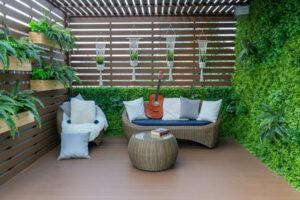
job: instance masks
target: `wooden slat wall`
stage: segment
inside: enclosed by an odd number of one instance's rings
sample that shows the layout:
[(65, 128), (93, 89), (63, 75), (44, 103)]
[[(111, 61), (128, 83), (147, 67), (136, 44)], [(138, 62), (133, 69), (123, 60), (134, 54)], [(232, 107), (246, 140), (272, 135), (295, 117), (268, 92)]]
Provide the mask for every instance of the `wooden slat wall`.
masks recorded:
[[(45, 105), (44, 109), (40, 108), (39, 112), (42, 118), (42, 127), (38, 128), (35, 123), (28, 124), (20, 128), (19, 136), (14, 139), (11, 138), (8, 132), (0, 134), (0, 185), (28, 166), (37, 159), (58, 144), (58, 140), (59, 138), (56, 129), (56, 111), (58, 107), (67, 97), (67, 90), (55, 90), (51, 91), (35, 93), (33, 95), (40, 98)], [(17, 1), (13, 0), (0, 0), (0, 20), (1, 25), (6, 24), (11, 30), (15, 37), (27, 36), (29, 30), (27, 24), (33, 16), (34, 19), (40, 19), (44, 13), (49, 13), (49, 18), (56, 20), (60, 26), (64, 26), (64, 21), (65, 15), (60, 11), (55, 8), (45, 0), (21, 0)], [(18, 80), (22, 82), (21, 89), (30, 89), (30, 82), (31, 72), (17, 71), (11, 71), (4, 73), (0, 69), (0, 90), (10, 90), (14, 81)], [(44, 48), (49, 51), (46, 51), (47, 57), (63, 62), (65, 58), (64, 54), (57, 52), (50, 55), (50, 49)]]
[[(106, 56), (106, 66), (103, 77), (105, 86), (154, 86), (159, 69), (163, 71), (167, 77), (168, 71), (166, 64), (166, 45), (164, 36), (170, 34), (170, 25), (178, 37), (175, 47), (175, 64), (173, 72), (174, 81), (170, 82), (165, 81), (164, 85), (177, 86), (226, 86), (231, 85), (231, 78), (234, 68), (234, 45), (236, 26), (236, 22), (234, 18), (229, 16), (219, 17), (202, 17), (197, 17), (90, 17), (71, 17), (69, 26), (72, 30), (73, 34), (77, 37), (77, 48), (71, 56), (71, 65), (77, 70), (78, 74), (83, 81), (83, 85), (99, 85), (99, 73), (96, 69), (95, 56), (95, 42), (102, 42), (103, 40), (107, 43)], [(143, 37), (140, 43), (139, 56), (140, 63), (136, 70), (137, 74), (137, 81), (131, 81), (131, 74), (132, 70), (129, 63), (129, 50), (128, 37), (133, 35)], [(207, 67), (204, 71), (204, 83), (199, 82), (198, 51), (198, 44), (194, 41), (201, 37), (205, 36), (209, 40), (208, 49), (208, 60)]]

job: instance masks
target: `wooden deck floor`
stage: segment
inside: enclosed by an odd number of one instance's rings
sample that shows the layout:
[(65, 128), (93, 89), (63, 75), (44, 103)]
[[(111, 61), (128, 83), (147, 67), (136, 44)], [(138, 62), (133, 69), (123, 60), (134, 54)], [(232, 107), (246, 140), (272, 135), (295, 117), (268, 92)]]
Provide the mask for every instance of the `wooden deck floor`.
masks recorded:
[(179, 155), (176, 165), (173, 169), (162, 172), (143, 172), (132, 167), (127, 154), (127, 144), (125, 138), (105, 138), (104, 143), (99, 147), (91, 147), (91, 160), (75, 160), (57, 161), (58, 148), (54, 149), (37, 161), (31, 166), (0, 187), (0, 200), (7, 200), (72, 200), (118, 200), (154, 200), (164, 200), (168, 199), (185, 200), (287, 200), (300, 200), (300, 194), (286, 183), (283, 179), (272, 172), (263, 164), (251, 155), (232, 139), (226, 138), (221, 138), (217, 149), (210, 150), (198, 145), (187, 143), (180, 144)]

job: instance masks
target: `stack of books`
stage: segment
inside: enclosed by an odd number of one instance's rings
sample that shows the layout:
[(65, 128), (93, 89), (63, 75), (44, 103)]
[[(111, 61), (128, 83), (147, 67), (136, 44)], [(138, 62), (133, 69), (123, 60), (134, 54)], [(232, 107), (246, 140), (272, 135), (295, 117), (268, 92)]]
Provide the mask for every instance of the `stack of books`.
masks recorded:
[(151, 136), (156, 137), (161, 137), (166, 135), (169, 134), (169, 130), (164, 128), (158, 128), (156, 129), (151, 131)]

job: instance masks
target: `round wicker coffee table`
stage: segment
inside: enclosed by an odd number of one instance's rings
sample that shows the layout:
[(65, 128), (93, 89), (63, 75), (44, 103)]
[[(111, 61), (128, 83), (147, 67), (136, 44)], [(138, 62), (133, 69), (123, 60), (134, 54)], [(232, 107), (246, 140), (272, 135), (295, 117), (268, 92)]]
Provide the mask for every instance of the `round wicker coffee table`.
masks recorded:
[(161, 137), (152, 137), (150, 132), (143, 132), (132, 135), (130, 139), (128, 146), (128, 151), (130, 159), (132, 163), (136, 168), (147, 171), (160, 171), (165, 170), (170, 168), (174, 165), (177, 158), (178, 152), (178, 145), (175, 137), (171, 134), (166, 135)]

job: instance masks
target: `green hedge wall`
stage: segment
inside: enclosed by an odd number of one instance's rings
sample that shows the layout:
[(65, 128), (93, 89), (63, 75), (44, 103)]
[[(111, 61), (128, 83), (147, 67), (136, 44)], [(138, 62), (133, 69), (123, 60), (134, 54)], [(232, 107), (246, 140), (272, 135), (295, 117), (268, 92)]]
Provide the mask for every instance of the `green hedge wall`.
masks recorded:
[[(79, 93), (86, 99), (95, 100), (97, 104), (103, 109), (106, 115), (109, 122), (109, 129), (105, 134), (109, 135), (114, 136), (124, 135), (121, 125), (121, 114), (124, 108), (122, 101), (132, 100), (140, 97), (144, 97), (145, 102), (147, 100), (150, 94), (155, 93), (155, 89), (148, 87), (136, 87), (132, 88), (120, 87), (86, 87), (82, 88), (73, 88), (73, 95), (77, 95)], [(222, 120), (226, 122), (226, 119), (231, 118), (232, 112), (233, 97), (232, 96), (232, 90), (230, 87), (208, 88), (180, 88), (162, 87), (161, 91), (161, 95), (165, 97), (179, 97), (181, 96), (195, 99), (199, 99), (214, 100), (223, 99), (222, 116)], [(223, 123), (224, 124), (223, 128), (226, 129), (227, 124)]]
[[(279, 104), (285, 104), (285, 117), (290, 129), (300, 130), (300, 4), (299, 0), (254, 0), (251, 4), (251, 15), (238, 18), (236, 46), (236, 51), (237, 57), (244, 50), (243, 41), (249, 41), (252, 47), (248, 53), (245, 60), (236, 62), (236, 72), (233, 80), (234, 84), (234, 90), (239, 99), (237, 108), (242, 107), (247, 108), (248, 112), (236, 116), (232, 122), (233, 126), (228, 127), (227, 131), (240, 141), (241, 143), (270, 167), (289, 181), (291, 185), (300, 190), (300, 147), (297, 142), (292, 140), (261, 143), (260, 140), (259, 116), (262, 111), (262, 104), (267, 104), (274, 107)], [(283, 102), (278, 101), (283, 97)]]

